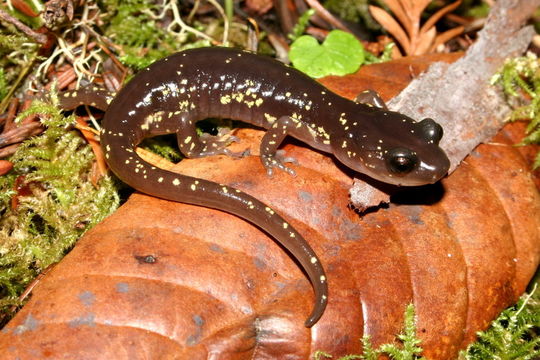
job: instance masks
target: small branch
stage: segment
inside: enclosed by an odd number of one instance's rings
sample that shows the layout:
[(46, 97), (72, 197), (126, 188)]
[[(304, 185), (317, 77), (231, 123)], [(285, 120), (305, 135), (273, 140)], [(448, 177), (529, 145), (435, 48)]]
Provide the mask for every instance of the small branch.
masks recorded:
[(351, 30), (327, 10), (316, 0), (306, 0), (306, 2), (310, 7), (314, 9), (319, 16), (333, 26), (338, 29), (351, 33)]
[(480, 31), (477, 41), (472, 45), (461, 59), (450, 65), (439, 63), (433, 64), (427, 72), (415, 80), (400, 94), (389, 103), (389, 107), (393, 110), (402, 112), (416, 119), (431, 117), (441, 124), (446, 131), (440, 146), (447, 152), (452, 164), (451, 173), (462, 160), (479, 144), (487, 141), (501, 129), (510, 110), (504, 99), (490, 83), (490, 79), (508, 58), (518, 56), (525, 52), (534, 34), (532, 26), (521, 27), (540, 4), (540, 0), (502, 0), (495, 3), (488, 17), (484, 29)]
[[(510, 111), (502, 95), (490, 83), (491, 78), (507, 58), (518, 56), (525, 52), (535, 32), (531, 26), (522, 27), (540, 4), (540, 0), (501, 0), (494, 3), (483, 30), (479, 32), (478, 39), (468, 50), (464, 56), (453, 64), (437, 63), (431, 65), (427, 72), (411, 82), (408, 87), (388, 103), (390, 109), (407, 115), (414, 119), (433, 118), (444, 127), (444, 135), (440, 145), (446, 152), (451, 162), (450, 172), (454, 171), (461, 161), (479, 144), (487, 141), (501, 129)], [(378, 205), (381, 201), (381, 197), (359, 196), (370, 189), (365, 182), (356, 182), (351, 191), (351, 201), (354, 206), (361, 208)]]
[(47, 41), (47, 36), (43, 34), (38, 33), (27, 26), (21, 22), (17, 19), (13, 17), (6, 12), (0, 9), (0, 19), (12, 24), (18, 29), (29, 37), (33, 39), (38, 43), (44, 45)]

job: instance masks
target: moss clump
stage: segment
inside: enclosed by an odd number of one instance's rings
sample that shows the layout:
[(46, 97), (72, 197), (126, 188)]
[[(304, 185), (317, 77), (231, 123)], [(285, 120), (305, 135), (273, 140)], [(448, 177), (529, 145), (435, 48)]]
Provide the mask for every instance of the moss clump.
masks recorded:
[(66, 130), (72, 122), (72, 117), (65, 118), (53, 105), (42, 102), (36, 102), (18, 118), (23, 118), (32, 114), (39, 114), (46, 129), (43, 133), (24, 142), (10, 159), (14, 165), (13, 171), (0, 179), (0, 312), (7, 314), (13, 305), (19, 305), (18, 297), (26, 285), (38, 274), (50, 265), (60, 260), (82, 234), (116, 209), (119, 203), (116, 189), (110, 177), (103, 177), (96, 186), (90, 181), (94, 157), (90, 148), (81, 137), (76, 130)]
[(493, 321), (489, 329), (484, 332), (479, 332), (477, 341), (469, 346), (467, 351), (460, 353), (460, 360), (489, 360), (493, 359), (510, 360), (530, 360), (540, 358), (540, 292), (535, 285), (535, 289), (530, 294), (526, 294), (522, 296), (518, 303), (502, 312), (497, 319)]
[[(398, 343), (392, 343), (384, 344), (375, 349), (372, 345), (369, 335), (365, 335), (361, 340), (363, 350), (361, 354), (346, 355), (338, 360), (350, 360), (354, 359), (371, 360), (377, 360), (381, 356), (385, 355), (394, 360), (425, 360), (425, 358), (420, 356), (423, 350), (420, 346), (421, 340), (416, 337), (416, 321), (414, 305), (410, 304), (406, 307), (404, 318), (404, 324), (403, 331), (397, 335)], [(330, 354), (318, 350), (314, 355), (315, 360), (320, 360), (323, 358), (333, 358)]]
[[(532, 53), (528, 53), (527, 56), (511, 59), (506, 61), (503, 67), (492, 79), (492, 83), (501, 85), (503, 89), (514, 109), (510, 117), (510, 121), (525, 120), (529, 121), (526, 131), (527, 135), (523, 140), (520, 145), (535, 144), (540, 144), (540, 60)], [(540, 167), (540, 151), (536, 157), (533, 167), (536, 169)]]

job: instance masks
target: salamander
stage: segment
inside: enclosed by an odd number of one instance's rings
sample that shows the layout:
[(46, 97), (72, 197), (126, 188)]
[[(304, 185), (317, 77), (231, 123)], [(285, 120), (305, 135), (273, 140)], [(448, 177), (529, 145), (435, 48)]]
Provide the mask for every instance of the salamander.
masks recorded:
[(290, 252), (306, 272), (315, 292), (316, 302), (311, 314), (305, 322), (306, 327), (312, 327), (323, 314), (328, 300), (327, 278), (319, 258), (306, 241), (278, 212), (250, 195), (226, 185), (178, 174), (155, 167), (137, 155), (135, 148), (144, 138), (171, 133), (177, 134), (178, 147), (186, 157), (194, 158), (217, 154), (230, 154), (224, 140), (199, 137), (196, 131), (196, 122), (206, 118), (226, 118), (240, 120), (267, 130), (260, 144), (260, 159), (270, 175), (274, 168), (293, 173), (285, 163), (288, 159), (277, 149), (286, 136), (291, 136), (319, 150), (332, 154), (347, 167), (389, 184), (412, 186), (434, 183), (444, 176), (449, 168), (449, 160), (438, 144), (443, 134), (442, 127), (430, 118), (417, 122), (402, 114), (388, 110), (380, 98), (372, 92), (361, 95), (359, 101), (352, 101), (336, 95), (304, 74), (271, 58), (228, 48), (212, 47), (187, 50), (161, 59), (140, 72), (112, 99), (102, 92), (99, 100), (92, 97), (91, 92), (76, 93), (65, 92), (62, 107), (72, 108), (82, 102), (106, 109), (99, 138), (109, 167), (120, 179), (137, 190), (160, 198), (218, 209), (235, 215), (259, 226)]

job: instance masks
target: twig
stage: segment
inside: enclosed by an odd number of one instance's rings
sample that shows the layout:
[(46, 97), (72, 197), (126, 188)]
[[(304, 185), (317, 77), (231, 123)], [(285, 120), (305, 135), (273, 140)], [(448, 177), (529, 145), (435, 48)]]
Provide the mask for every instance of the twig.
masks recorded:
[[(442, 125), (445, 133), (441, 142), (441, 146), (451, 159), (451, 173), (458, 165), (478, 144), (488, 141), (503, 125), (504, 121), (510, 110), (502, 96), (489, 84), (489, 80), (503, 64), (505, 59), (520, 55), (525, 51), (535, 32), (531, 26), (521, 27), (540, 4), (540, 0), (501, 0), (495, 2), (484, 28), (479, 34), (477, 42), (471, 46), (463, 57), (453, 64), (437, 63), (432, 65), (426, 73), (411, 82), (407, 88), (388, 103), (389, 108), (407, 115), (415, 119), (432, 118)], [(352, 205), (360, 208), (377, 205), (381, 199), (366, 200), (360, 196), (351, 196)], [(358, 181), (350, 192), (356, 194), (364, 192), (370, 186)]]
[(0, 9), (0, 19), (12, 24), (25, 34), (36, 41), (38, 43), (44, 45), (47, 41), (47, 36), (43, 34), (38, 33), (27, 26), (21, 22), (4, 11)]
[(336, 28), (347, 32), (351, 33), (351, 30), (346, 27), (343, 23), (334, 16), (327, 10), (316, 0), (306, 0), (306, 2), (310, 7), (314, 9), (319, 16), (326, 21)]

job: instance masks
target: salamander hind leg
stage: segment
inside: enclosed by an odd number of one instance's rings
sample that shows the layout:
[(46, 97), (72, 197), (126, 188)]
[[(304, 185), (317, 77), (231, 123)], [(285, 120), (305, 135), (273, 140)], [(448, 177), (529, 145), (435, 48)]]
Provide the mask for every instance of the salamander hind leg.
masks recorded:
[(176, 130), (178, 131), (176, 136), (179, 150), (188, 158), (197, 158), (214, 155), (220, 155), (222, 154), (235, 157), (242, 157), (246, 155), (246, 151), (236, 153), (226, 148), (232, 143), (240, 140), (237, 137), (229, 134), (226, 129), (224, 133), (221, 129), (218, 134), (215, 136), (205, 133), (199, 136), (195, 127), (187, 118), (182, 118), (180, 121), (180, 128)]
[(260, 157), (263, 164), (266, 169), (269, 176), (273, 175), (273, 168), (277, 168), (283, 170), (291, 175), (295, 175), (294, 170), (286, 166), (285, 163), (292, 163), (297, 164), (297, 160), (291, 157), (285, 157), (285, 150), (278, 150), (278, 148), (290, 131), (290, 128), (295, 126), (294, 119), (288, 116), (284, 116), (275, 121), (271, 127), (267, 131), (262, 139), (260, 147)]
[(240, 139), (232, 134), (232, 130), (225, 128), (221, 128), (216, 135), (211, 135), (207, 133), (203, 133), (199, 138), (201, 142), (205, 145), (205, 147), (210, 153), (206, 153), (206, 155), (211, 155), (224, 154), (233, 157), (241, 158), (249, 155), (249, 149), (242, 151), (238, 152), (234, 152), (226, 148), (233, 143), (239, 143)]
[(244, 152), (236, 153), (225, 148), (233, 142), (239, 141), (237, 137), (227, 134), (220, 133), (216, 137), (205, 133), (199, 136), (194, 126), (183, 121), (184, 126), (181, 127), (177, 132), (177, 142), (180, 150), (187, 158), (198, 158), (207, 156), (224, 154), (230, 156), (237, 157), (241, 157), (245, 155)]

